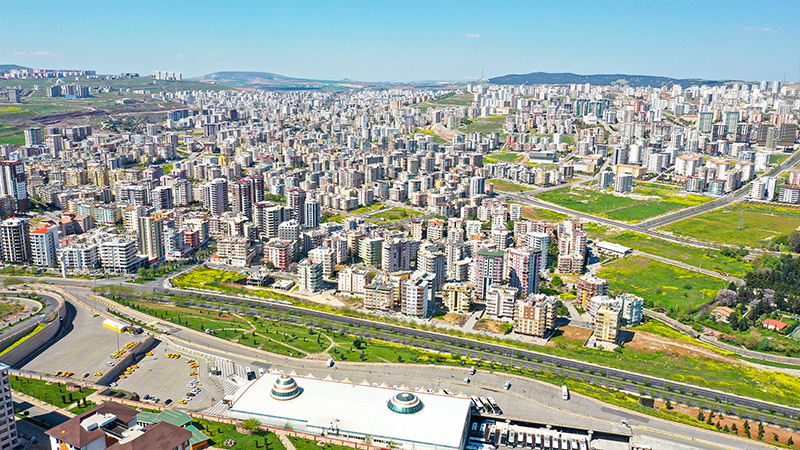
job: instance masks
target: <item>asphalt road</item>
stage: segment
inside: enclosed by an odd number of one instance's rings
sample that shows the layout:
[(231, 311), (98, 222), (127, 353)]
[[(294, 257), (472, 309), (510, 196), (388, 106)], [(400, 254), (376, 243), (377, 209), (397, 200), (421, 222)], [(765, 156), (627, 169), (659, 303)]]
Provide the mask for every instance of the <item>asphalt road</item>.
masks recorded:
[[(777, 414), (796, 419), (800, 417), (800, 409), (711, 389), (612, 368), (552, 355), (423, 330), (406, 328), (400, 326), (275, 303), (254, 301), (262, 308), (319, 319), (373, 329), (378, 332), (390, 333), (396, 339), (401, 335), (436, 341), (440, 345), (453, 345), (460, 352), (466, 352), (487, 361), (497, 361), (507, 365), (525, 368), (539, 368), (550, 365), (580, 373), (581, 378), (608, 384), (610, 379), (624, 390), (635, 392), (643, 385), (668, 391), (677, 399), (681, 395), (691, 393), (693, 397), (767, 412), (772, 411)], [(167, 324), (160, 327), (163, 331), (191, 342), (196, 341), (203, 345), (214, 346), (216, 341), (192, 333), (180, 330)], [(90, 300), (85, 294), (91, 293), (87, 289), (64, 287), (68, 291), (82, 301), (103, 310), (108, 307)], [(152, 288), (148, 286), (131, 284), (136, 289), (168, 294), (188, 294), (180, 289)], [(203, 296), (213, 298), (218, 301), (229, 302), (238, 297), (206, 293)], [(247, 357), (257, 358), (260, 352), (240, 350)], [(66, 279), (60, 281), (65, 284), (78, 280)], [(198, 294), (193, 292), (188, 292), (190, 296)]]
[[(40, 311), (33, 315), (35, 318), (32, 323), (31, 319), (25, 320), (21, 322), (17, 322), (10, 326), (3, 329), (0, 333), (0, 338), (11, 335), (23, 328), (27, 327), (33, 323), (38, 323), (43, 319), (51, 312), (55, 310), (58, 305), (58, 300), (56, 296), (48, 294), (38, 294), (38, 298), (45, 302), (45, 307)], [(23, 294), (23, 292), (17, 291), (7, 291), (0, 291), (0, 295), (7, 296), (11, 298)]]
[[(502, 386), (510, 377), (481, 370), (474, 376), (468, 375), (466, 368), (415, 365), (339, 363), (333, 368), (327, 368), (323, 360), (300, 360), (270, 355), (260, 351), (240, 347), (204, 334), (178, 329), (169, 323), (158, 326), (171, 335), (190, 342), (190, 346), (224, 359), (233, 359), (237, 364), (288, 371), (311, 371), (316, 376), (332, 375), (336, 379), (347, 377), (354, 381), (368, 380), (375, 383), (405, 384), (411, 387), (441, 388), (493, 396), (509, 417), (540, 421), (544, 423), (560, 423), (601, 430), (625, 432), (620, 421), (625, 418), (642, 444), (654, 440), (675, 444), (661, 448), (742, 448), (742, 443), (731, 437), (669, 422), (662, 422), (646, 416), (624, 413), (615, 408), (593, 400), (576, 396), (568, 402), (561, 401), (559, 389), (527, 378), (514, 378), (509, 392), (504, 392)], [(160, 380), (162, 357), (158, 352), (167, 352), (160, 346), (155, 352), (160, 361), (145, 359), (136, 373), (143, 377), (132, 376), (129, 389), (158, 395), (164, 400), (166, 393), (159, 395), (161, 388), (153, 383), (175, 384), (168, 390), (183, 391), (189, 375), (182, 373), (188, 369), (164, 368), (177, 374), (170, 380)], [(107, 309), (106, 305), (93, 301), (86, 296), (90, 290), (74, 287), (65, 289), (92, 308)], [(524, 361), (493, 355), (498, 361), (525, 365)], [(118, 308), (149, 322), (155, 320), (136, 311)], [(72, 327), (62, 340), (70, 340), (77, 327)], [(202, 400), (195, 405), (187, 405), (192, 409), (203, 407), (208, 403)], [(770, 448), (752, 443), (750, 448)], [(154, 369), (151, 375), (141, 368)], [(206, 381), (205, 386), (210, 389), (212, 384)], [(464, 377), (470, 377), (469, 383), (464, 382)], [(185, 364), (181, 358), (178, 365)]]

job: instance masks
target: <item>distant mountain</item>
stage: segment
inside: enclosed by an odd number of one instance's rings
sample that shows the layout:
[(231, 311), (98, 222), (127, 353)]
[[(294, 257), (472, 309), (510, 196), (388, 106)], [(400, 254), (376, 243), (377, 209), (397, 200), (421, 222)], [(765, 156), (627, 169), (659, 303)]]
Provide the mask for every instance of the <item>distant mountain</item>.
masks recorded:
[(358, 87), (362, 84), (347, 80), (339, 81), (315, 80), (295, 78), (273, 73), (263, 72), (229, 71), (225, 72), (217, 72), (192, 79), (193, 81), (210, 82), (232, 86), (265, 89), (294, 90), (311, 89), (319, 89), (338, 86), (345, 87)]
[(659, 87), (676, 84), (686, 87), (695, 84), (718, 85), (729, 81), (694, 79), (678, 79), (666, 77), (641, 75), (609, 74), (582, 75), (570, 73), (558, 73), (537, 72), (526, 74), (511, 74), (490, 79), (490, 83), (506, 85), (513, 84), (578, 84), (605, 85), (627, 85), (633, 87), (640, 87), (644, 86)]
[(12, 70), (30, 69), (30, 68), (17, 65), (13, 64), (0, 64), (0, 73), (3, 73)]

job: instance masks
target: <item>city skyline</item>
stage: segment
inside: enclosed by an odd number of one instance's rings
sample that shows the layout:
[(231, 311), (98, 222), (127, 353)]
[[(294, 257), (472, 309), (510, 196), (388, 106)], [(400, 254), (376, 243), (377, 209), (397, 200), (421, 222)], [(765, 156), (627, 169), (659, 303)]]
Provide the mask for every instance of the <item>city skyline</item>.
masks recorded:
[[(176, 71), (189, 78), (220, 71), (260, 71), (307, 79), (382, 81), (467, 80), (541, 71), (587, 74), (615, 73), (685, 78), (798, 81), (800, 32), (794, 24), (800, 9), (794, 2), (752, 3), (624, 2), (583, 4), (579, 2), (542, 3), (534, 2), (471, 3), (433, 2), (362, 2), (332, 3), (312, 1), (285, 3), (236, 2), (232, 3), (139, 2), (130, 4), (91, 2), (62, 2), (50, 13), (45, 13), (54, 3), (10, 1), (4, 12), (6, 25), (0, 32), (0, 62), (38, 68), (87, 68), (102, 73)], [(31, 23), (48, 32), (30, 33)]]

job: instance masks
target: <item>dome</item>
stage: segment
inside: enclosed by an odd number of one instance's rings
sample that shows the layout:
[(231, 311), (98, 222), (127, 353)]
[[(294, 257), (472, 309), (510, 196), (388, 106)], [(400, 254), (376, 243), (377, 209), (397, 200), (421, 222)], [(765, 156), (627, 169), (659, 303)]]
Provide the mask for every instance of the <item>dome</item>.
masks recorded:
[(301, 391), (299, 387), (293, 378), (284, 374), (279, 377), (274, 383), (270, 393), (271, 397), (281, 401), (293, 399), (300, 395)]
[(392, 411), (399, 414), (413, 414), (418, 412), (423, 409), (424, 405), (415, 394), (408, 392), (402, 392), (393, 396), (387, 404), (388, 408)]

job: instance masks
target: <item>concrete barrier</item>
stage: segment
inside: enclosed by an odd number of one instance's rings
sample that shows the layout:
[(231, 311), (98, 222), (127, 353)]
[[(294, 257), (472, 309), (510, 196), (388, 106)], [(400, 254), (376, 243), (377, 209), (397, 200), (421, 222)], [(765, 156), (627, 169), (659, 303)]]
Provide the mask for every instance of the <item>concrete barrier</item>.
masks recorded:
[[(50, 342), (58, 333), (61, 327), (62, 318), (66, 317), (67, 311), (66, 304), (63, 297), (48, 291), (47, 295), (51, 295), (57, 298), (59, 303), (55, 311), (56, 315), (55, 320), (48, 323), (36, 333), (0, 357), (0, 362), (12, 366), (17, 364), (42, 347)], [(37, 320), (6, 339), (13, 338), (14, 343), (24, 338), (34, 331), (37, 326), (42, 324), (44, 320)], [(7, 344), (6, 349), (11, 346)]]

